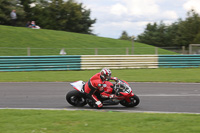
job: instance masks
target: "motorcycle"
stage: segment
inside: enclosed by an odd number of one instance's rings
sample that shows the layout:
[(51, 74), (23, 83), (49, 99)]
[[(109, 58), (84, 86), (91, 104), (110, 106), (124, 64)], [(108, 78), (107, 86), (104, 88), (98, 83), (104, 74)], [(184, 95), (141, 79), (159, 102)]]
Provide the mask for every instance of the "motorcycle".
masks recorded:
[[(102, 105), (116, 105), (120, 104), (126, 107), (133, 107), (137, 106), (140, 102), (140, 100), (138, 96), (133, 93), (131, 88), (129, 84), (125, 81), (123, 80), (119, 80), (115, 83), (114, 84), (108, 81), (105, 81), (104, 88), (105, 86), (104, 90), (108, 92), (107, 93), (111, 94), (115, 94), (116, 97), (110, 98), (105, 98), (100, 95), (100, 93), (96, 92), (95, 94), (99, 100), (104, 104)], [(91, 107), (95, 107), (95, 105), (90, 98), (89, 99), (84, 91), (84, 88), (85, 82), (84, 82), (80, 80), (72, 83), (70, 83), (73, 87), (76, 90), (73, 90), (67, 93), (66, 98), (66, 99), (68, 102), (70, 104), (74, 106), (81, 107), (85, 106), (87, 104)], [(109, 87), (113, 89), (110, 91)]]

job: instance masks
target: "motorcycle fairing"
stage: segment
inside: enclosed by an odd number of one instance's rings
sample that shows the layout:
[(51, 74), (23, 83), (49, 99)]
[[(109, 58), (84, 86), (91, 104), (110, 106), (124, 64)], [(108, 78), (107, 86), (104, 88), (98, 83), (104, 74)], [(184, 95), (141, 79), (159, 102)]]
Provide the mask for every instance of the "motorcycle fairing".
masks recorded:
[(77, 82), (70, 83), (73, 87), (75, 89), (80, 92), (84, 93), (84, 88), (82, 87), (86, 84), (81, 80), (79, 81), (75, 81)]
[(131, 102), (130, 97), (134, 96), (134, 93), (130, 93), (129, 96), (128, 95), (125, 99), (129, 104)]

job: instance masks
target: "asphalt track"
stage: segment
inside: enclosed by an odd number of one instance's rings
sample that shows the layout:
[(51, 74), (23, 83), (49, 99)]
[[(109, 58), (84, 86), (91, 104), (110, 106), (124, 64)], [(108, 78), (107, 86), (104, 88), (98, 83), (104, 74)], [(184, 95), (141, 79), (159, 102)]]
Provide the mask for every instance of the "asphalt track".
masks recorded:
[[(137, 107), (131, 108), (127, 108), (120, 105), (104, 106), (102, 110), (109, 111), (117, 111), (140, 112), (149, 112), (172, 113), (195, 113), (200, 114), (200, 83), (144, 83), (139, 82), (135, 83), (130, 83), (130, 86), (133, 88), (133, 92), (139, 96), (141, 101)], [(8, 108), (33, 109), (54, 109), (83, 110), (90, 110), (91, 108), (87, 106), (80, 108), (74, 107), (68, 104), (65, 98), (67, 92), (73, 89), (68, 82), (22, 82), (18, 83), (14, 82), (12, 83), (0, 83), (0, 109)]]

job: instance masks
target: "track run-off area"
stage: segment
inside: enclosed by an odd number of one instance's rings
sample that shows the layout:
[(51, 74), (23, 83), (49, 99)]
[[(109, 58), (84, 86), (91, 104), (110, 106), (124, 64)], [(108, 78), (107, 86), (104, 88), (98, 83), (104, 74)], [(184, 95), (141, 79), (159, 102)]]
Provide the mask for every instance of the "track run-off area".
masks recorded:
[[(140, 103), (137, 107), (131, 108), (127, 108), (120, 105), (113, 105), (105, 106), (99, 110), (108, 111), (113, 111), (136, 112), (162, 113), (185, 113), (200, 114), (200, 83), (162, 83), (140, 82), (129, 82), (130, 86), (132, 87), (133, 91), (140, 99)], [(74, 89), (69, 82), (0, 82), (0, 109), (42, 109), (65, 110), (96, 110), (92, 109), (87, 105), (84, 107), (79, 107), (81, 108), (74, 107), (67, 103), (66, 99), (66, 95), (69, 91)]]

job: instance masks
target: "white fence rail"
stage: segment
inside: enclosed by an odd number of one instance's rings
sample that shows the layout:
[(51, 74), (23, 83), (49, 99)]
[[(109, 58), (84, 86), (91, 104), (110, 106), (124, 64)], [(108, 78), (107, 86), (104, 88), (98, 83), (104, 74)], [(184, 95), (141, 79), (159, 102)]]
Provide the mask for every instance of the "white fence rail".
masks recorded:
[(158, 68), (158, 56), (156, 55), (91, 55), (82, 55), (81, 58), (81, 69), (100, 69), (103, 67), (107, 67), (111, 69), (134, 68)]

